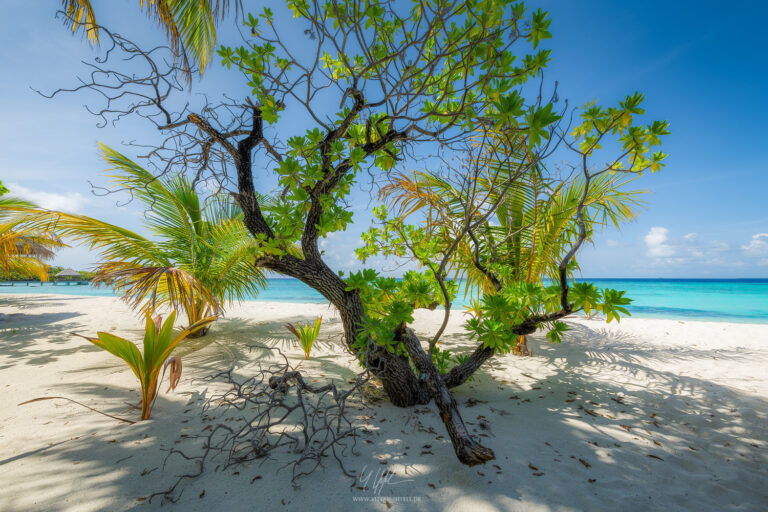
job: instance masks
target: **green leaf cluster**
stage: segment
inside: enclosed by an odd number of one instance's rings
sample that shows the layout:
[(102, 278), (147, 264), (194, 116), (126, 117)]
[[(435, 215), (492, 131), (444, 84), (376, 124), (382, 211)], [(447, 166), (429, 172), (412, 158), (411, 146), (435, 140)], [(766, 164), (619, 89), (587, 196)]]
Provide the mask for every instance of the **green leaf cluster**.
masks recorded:
[(669, 122), (656, 120), (647, 125), (635, 124), (635, 118), (645, 113), (642, 104), (645, 96), (636, 92), (619, 102), (618, 107), (600, 107), (592, 103), (585, 105), (580, 115), (582, 122), (573, 129), (572, 135), (580, 150), (585, 156), (590, 156), (603, 147), (605, 135), (616, 136), (621, 146), (621, 156), (610, 165), (613, 170), (623, 170), (640, 174), (646, 171), (657, 172), (664, 166), (663, 160), (668, 156), (654, 147), (661, 145), (661, 137), (669, 134)]
[[(509, 330), (534, 315), (542, 315), (558, 310), (560, 306), (560, 287), (555, 285), (545, 286), (535, 283), (513, 281), (503, 285), (499, 291), (483, 294), (480, 301), (476, 301), (470, 309), (473, 316), (465, 323), (465, 327), (471, 338), (477, 339), (487, 347), (502, 353), (508, 352), (517, 344), (518, 336)], [(605, 313), (607, 322), (620, 321), (620, 315), (631, 315), (623, 306), (631, 304), (631, 299), (624, 297), (624, 292), (611, 289), (600, 290), (593, 283), (573, 282), (568, 296), (576, 311), (583, 311), (587, 314), (594, 312)], [(560, 343), (564, 333), (570, 329), (561, 321), (543, 322), (547, 338), (552, 342)]]
[[(405, 273), (402, 279), (381, 276), (371, 268), (347, 274), (345, 279), (347, 291), (358, 291), (367, 315), (366, 323), (357, 338), (357, 348), (364, 348), (369, 339), (393, 352), (405, 354), (404, 348), (394, 340), (396, 331), (413, 323), (413, 314), (416, 309), (434, 309), (443, 302), (443, 295), (438, 283), (432, 273), (411, 271)], [(451, 301), (455, 296), (458, 286), (453, 282), (447, 282)]]

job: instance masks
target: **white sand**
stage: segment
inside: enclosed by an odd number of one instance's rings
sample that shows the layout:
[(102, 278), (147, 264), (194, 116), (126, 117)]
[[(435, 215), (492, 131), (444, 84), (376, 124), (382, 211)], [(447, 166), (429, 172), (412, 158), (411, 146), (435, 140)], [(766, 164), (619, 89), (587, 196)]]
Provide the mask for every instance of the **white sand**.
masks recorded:
[[(186, 482), (180, 502), (163, 508), (182, 511), (211, 510), (438, 510), (472, 511), (533, 510), (767, 510), (768, 498), (768, 325), (627, 319), (619, 325), (584, 320), (572, 321), (573, 331), (563, 345), (548, 345), (541, 335), (532, 337), (533, 358), (499, 357), (477, 374), (476, 380), (454, 391), (465, 420), (495, 452), (498, 459), (482, 467), (468, 468), (457, 462), (433, 406), (399, 409), (381, 401), (372, 407), (370, 442), (358, 442), (359, 456), (345, 459), (346, 466), (360, 473), (388, 469), (395, 473), (374, 490), (373, 479), (358, 490), (333, 461), (292, 488), (289, 470), (280, 470), (287, 458), (224, 471), (210, 467), (202, 477)], [(339, 334), (339, 322), (327, 306), (253, 302), (231, 309), (207, 337), (187, 343), (181, 350), (186, 370), (177, 391), (160, 396), (150, 421), (127, 425), (64, 401), (45, 401), (17, 407), (19, 402), (42, 396), (65, 395), (112, 414), (137, 418), (125, 405), (138, 401), (138, 383), (118, 359), (68, 334), (73, 329), (87, 335), (103, 329), (137, 339), (141, 322), (120, 301), (108, 298), (20, 295), (1, 295), (0, 310), (0, 511), (67, 511), (159, 509), (159, 497), (150, 504), (144, 498), (169, 486), (189, 466), (174, 458), (162, 469), (166, 451), (187, 435), (201, 431), (199, 398), (212, 392), (198, 379), (235, 363), (239, 375), (248, 375), (247, 363), (262, 352), (248, 352), (248, 342), (275, 343), (284, 348), (282, 321), (325, 315), (321, 337), (328, 340)], [(300, 369), (321, 381), (334, 376), (341, 383), (358, 371), (354, 359), (341, 349), (325, 347)], [(462, 314), (455, 314), (442, 348), (468, 351), (471, 345), (461, 333)], [(417, 314), (416, 330), (426, 334), (440, 322), (440, 312)], [(301, 351), (289, 346), (288, 352), (298, 365)], [(468, 398), (483, 400), (469, 407)], [(479, 428), (483, 419), (491, 429)]]

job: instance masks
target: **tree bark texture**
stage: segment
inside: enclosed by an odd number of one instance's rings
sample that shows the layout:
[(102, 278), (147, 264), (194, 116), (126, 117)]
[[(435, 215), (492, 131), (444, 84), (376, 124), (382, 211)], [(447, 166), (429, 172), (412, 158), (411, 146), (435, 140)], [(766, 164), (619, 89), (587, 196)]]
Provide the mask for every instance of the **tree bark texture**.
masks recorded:
[[(342, 279), (321, 261), (310, 262), (289, 256), (276, 260), (271, 260), (261, 263), (264, 267), (298, 279), (319, 292), (337, 308), (341, 318), (347, 346), (351, 348), (362, 326), (365, 313), (358, 292), (345, 290), (346, 284)], [(365, 353), (365, 364), (377, 378), (381, 380), (384, 391), (395, 406), (403, 407), (428, 403), (430, 399), (427, 389), (414, 374), (407, 358), (388, 352), (384, 347), (374, 346)]]
[(464, 464), (471, 466), (484, 463), (495, 458), (494, 452), (490, 449), (481, 445), (473, 439), (466, 427), (459, 412), (457, 403), (451, 394), (445, 382), (428, 355), (423, 349), (418, 339), (412, 329), (404, 328), (399, 332), (399, 339), (405, 346), (412, 360), (420, 372), (439, 411), (440, 415), (449, 435), (458, 459)]

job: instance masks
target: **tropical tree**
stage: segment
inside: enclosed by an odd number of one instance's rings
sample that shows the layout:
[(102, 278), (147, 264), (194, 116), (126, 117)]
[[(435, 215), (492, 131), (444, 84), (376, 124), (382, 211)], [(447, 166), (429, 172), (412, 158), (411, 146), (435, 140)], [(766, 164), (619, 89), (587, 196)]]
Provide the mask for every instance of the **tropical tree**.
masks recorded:
[[(477, 317), (480, 297), (499, 293), (506, 284), (523, 283), (543, 286), (546, 280), (557, 282), (558, 264), (578, 237), (579, 229), (574, 216), (585, 192), (584, 178), (579, 175), (566, 180), (547, 177), (539, 166), (528, 167), (525, 174), (520, 173), (520, 156), (530, 153), (523, 148), (525, 136), (510, 138), (493, 129), (476, 138), (480, 142), (477, 158), (470, 160), (475, 168), (468, 173), (458, 173), (466, 182), (457, 185), (455, 180), (428, 172), (395, 175), (389, 184), (381, 189), (380, 195), (396, 213), (396, 222), (383, 226), (384, 231), (396, 228), (414, 214), (422, 214), (425, 229), (435, 237), (458, 241), (455, 257), (447, 262), (454, 279), (465, 281), (465, 296), (473, 299), (469, 311)], [(594, 179), (586, 192), (583, 212), (588, 242), (592, 242), (595, 231), (610, 225), (616, 228), (636, 218), (641, 202), (638, 196), (645, 191), (624, 189), (637, 177), (620, 174), (604, 174)], [(473, 212), (480, 220), (465, 238), (456, 232), (463, 228), (463, 221), (479, 199), (498, 206), (491, 216), (480, 215), (481, 209)], [(357, 251), (362, 260), (378, 252), (377, 231), (370, 231), (364, 238), (366, 245)], [(514, 349), (515, 354), (529, 355), (526, 336), (520, 335)], [(571, 281), (579, 268), (574, 258), (568, 268), (568, 277)], [(507, 191), (497, 185), (511, 180), (515, 183)], [(495, 273), (488, 269), (494, 265), (501, 265), (504, 271)], [(528, 306), (529, 314), (541, 313)], [(401, 250), (401, 256), (409, 251)]]
[[(214, 195), (203, 201), (190, 181), (183, 175), (172, 175), (159, 178), (120, 153), (102, 144), (101, 149), (103, 159), (112, 166), (110, 176), (118, 187), (131, 190), (133, 197), (145, 205), (144, 225), (157, 239), (152, 240), (127, 229), (86, 216), (46, 211), (28, 212), (37, 215), (34, 228), (52, 230), (74, 243), (81, 243), (101, 252), (102, 260), (91, 283), (112, 285), (123, 299), (146, 314), (151, 314), (162, 305), (183, 309), (191, 326), (203, 318), (220, 314), (225, 303), (253, 296), (266, 284), (264, 274), (253, 265), (258, 246), (242, 224), (242, 213), (236, 205), (220, 195)], [(209, 330), (207, 325), (189, 336), (203, 336)]]
[[(174, 53), (180, 61), (187, 77), (191, 77), (192, 69), (195, 65), (199, 67), (201, 74), (211, 60), (216, 39), (216, 22), (226, 16), (231, 4), (235, 4), (237, 10), (240, 6), (240, 0), (228, 1), (230, 0), (139, 0), (140, 9), (145, 10), (148, 16), (159, 24), (165, 31)], [(99, 28), (91, 0), (62, 0), (62, 5), (73, 30), (84, 29), (90, 42), (99, 43)]]
[[(643, 125), (642, 94), (633, 94), (610, 108), (591, 104), (576, 113), (544, 93), (545, 83), (535, 83), (537, 94), (526, 98), (527, 82), (541, 78), (551, 53), (540, 45), (550, 36), (548, 14), (512, 0), (428, 0), (389, 2), (287, 0), (287, 16), (276, 16), (270, 7), (246, 17), (246, 42), (218, 50), (224, 65), (241, 72), (251, 93), (240, 101), (228, 96), (220, 103), (189, 104), (171, 116), (166, 96), (155, 89), (158, 77), (170, 71), (156, 62), (145, 77), (136, 75), (118, 91), (104, 76), (90, 76), (81, 86), (100, 92), (109, 104), (100, 113), (119, 117), (134, 113), (154, 121), (164, 138), (150, 155), (160, 168), (188, 172), (192, 161), (194, 175), (232, 185), (230, 190), (243, 212), (243, 223), (259, 247), (256, 266), (298, 279), (321, 293), (339, 310), (346, 346), (379, 381), (393, 404), (406, 407), (434, 400), (460, 461), (471, 466), (494, 458), (494, 453), (471, 435), (449, 390), (466, 382), (489, 358), (509, 352), (520, 337), (543, 328), (554, 342), (563, 338), (563, 317), (599, 306), (612, 319), (627, 301), (620, 292), (570, 283), (574, 257), (589, 237), (587, 216), (593, 187), (609, 174), (632, 176), (661, 169), (665, 155), (656, 149), (668, 126), (662, 120)], [(320, 239), (348, 227), (354, 216), (347, 202), (356, 181), (370, 177), (376, 186), (407, 164), (455, 159), (463, 164), (446, 171), (457, 187), (477, 187), (477, 154), (500, 158), (514, 170), (505, 174), (503, 165), (492, 166), (486, 193), (474, 194), (455, 217), (461, 221), (439, 233), (431, 224), (397, 222), (380, 206), (375, 216), (397, 229), (367, 235), (382, 253), (401, 251), (424, 265), (425, 270), (395, 283), (370, 269), (346, 275), (331, 270), (320, 248)], [(498, 240), (481, 233), (518, 188), (528, 186), (535, 170), (549, 181), (548, 192), (572, 186), (576, 204), (552, 206), (571, 219), (563, 224), (575, 233), (560, 251), (536, 248), (541, 259), (561, 257), (542, 266), (555, 274), (551, 287), (518, 279), (526, 244), (512, 266), (483, 252), (477, 261), (490, 263), (483, 273), (503, 284), (499, 292), (484, 294), (479, 317), (467, 324), (469, 335), (478, 341), (473, 352), (453, 361), (432, 357), (449, 318), (455, 287), (447, 272), (462, 265), (461, 246), (492, 253)], [(444, 323), (424, 344), (413, 330), (415, 308), (444, 304)], [(581, 187), (559, 177), (554, 166), (567, 153), (574, 157), (571, 170), (583, 180)], [(517, 155), (489, 137), (477, 144), (477, 134), (501, 132), (510, 142), (524, 136)], [(268, 208), (256, 189), (273, 185), (275, 178), (282, 190)], [(568, 120), (571, 113), (581, 121), (571, 133)], [(286, 111), (302, 122), (280, 123)]]
[[(30, 223), (31, 217), (18, 209), (29, 210), (37, 208), (35, 204), (25, 200), (11, 197), (0, 197), (0, 269), (3, 273), (34, 277), (42, 281), (48, 281), (48, 266), (45, 262), (53, 258), (55, 250), (64, 246), (63, 242), (56, 237), (54, 233), (49, 230), (37, 231)], [(9, 192), (0, 184), (0, 196)]]

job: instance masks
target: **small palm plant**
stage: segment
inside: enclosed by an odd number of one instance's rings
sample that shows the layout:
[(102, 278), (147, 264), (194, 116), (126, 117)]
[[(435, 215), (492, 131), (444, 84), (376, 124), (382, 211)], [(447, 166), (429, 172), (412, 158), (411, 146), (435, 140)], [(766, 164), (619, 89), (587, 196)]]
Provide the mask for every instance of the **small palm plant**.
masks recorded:
[[(143, 223), (155, 237), (147, 238), (124, 228), (85, 216), (30, 208), (15, 209), (36, 221), (29, 226), (40, 231), (51, 230), (64, 238), (100, 251), (103, 259), (97, 268), (91, 284), (112, 286), (128, 304), (146, 314), (153, 314), (159, 308), (165, 306), (185, 312), (190, 326), (206, 316), (221, 315), (225, 304), (255, 296), (266, 284), (265, 274), (253, 264), (259, 245), (244, 226), (242, 210), (225, 196), (200, 197), (192, 182), (180, 175), (157, 177), (125, 156), (102, 144), (102, 155), (115, 171), (111, 176), (117, 186), (127, 190), (148, 208)], [(202, 337), (209, 331), (207, 326), (195, 332), (191, 337)]]
[(317, 317), (314, 324), (298, 324), (286, 323), (285, 327), (297, 337), (305, 355), (305, 360), (308, 360), (313, 346), (319, 334), (322, 317)]
[[(42, 281), (48, 281), (48, 265), (44, 262), (53, 258), (55, 250), (66, 245), (49, 230), (28, 225), (28, 221), (35, 219), (24, 213), (19, 213), (17, 209), (32, 209), (37, 208), (34, 204), (24, 200), (10, 197), (0, 198), (0, 272), (7, 273), (16, 272), (23, 275), (36, 277)], [(0, 182), (0, 196), (5, 190)]]
[[(166, 360), (181, 341), (191, 334), (206, 327), (215, 320), (215, 316), (206, 317), (191, 325), (180, 332), (174, 337), (173, 330), (176, 314), (172, 312), (165, 322), (158, 316), (152, 319), (150, 315), (146, 315), (146, 320), (143, 350), (143, 355), (134, 343), (123, 338), (104, 332), (98, 332), (96, 338), (84, 336), (76, 333), (71, 334), (87, 339), (95, 345), (107, 351), (125, 361), (140, 381), (142, 399), (141, 420), (148, 419), (157, 393), (159, 374)], [(180, 377), (180, 365), (177, 359), (172, 366), (171, 384), (173, 388)]]
[[(404, 218), (418, 211), (425, 212), (433, 227), (462, 226), (466, 209), (478, 219), (476, 231), (483, 234), (479, 239), (459, 237), (456, 262), (451, 262), (456, 279), (465, 279), (465, 293), (477, 298), (481, 294), (495, 295), (504, 283), (528, 283), (544, 285), (545, 281), (559, 282), (558, 266), (578, 235), (575, 213), (584, 193), (585, 181), (577, 177), (565, 184), (556, 184), (546, 178), (540, 169), (534, 168), (529, 174), (521, 175), (519, 163), (528, 152), (523, 136), (509, 139), (506, 134), (489, 132), (491, 142), (488, 146), (495, 149), (479, 158), (488, 175), (479, 175), (470, 189), (458, 188), (448, 179), (421, 172), (411, 175), (399, 174), (381, 192)], [(619, 228), (621, 224), (635, 219), (642, 203), (639, 197), (643, 190), (623, 190), (634, 178), (623, 175), (602, 174), (592, 180), (585, 199), (584, 220), (589, 242), (598, 229), (608, 226)], [(472, 211), (473, 198), (487, 197), (490, 204), (498, 204), (493, 216), (483, 218), (484, 211)], [(520, 335), (514, 351), (520, 355), (530, 355), (525, 335)], [(491, 280), (488, 265), (503, 265), (506, 275), (497, 275)], [(579, 268), (573, 259), (567, 273), (570, 279)], [(507, 180), (514, 181), (514, 186), (505, 192), (499, 185)], [(476, 315), (480, 312), (479, 302), (474, 301), (468, 310)], [(482, 262), (479, 255), (492, 255)], [(505, 158), (495, 158), (500, 153), (506, 154)], [(449, 241), (457, 234), (449, 232)]]

